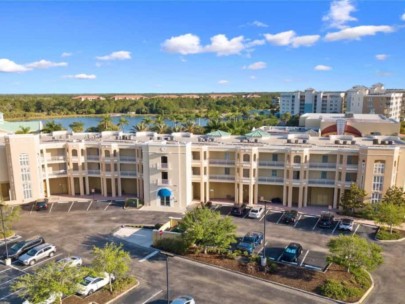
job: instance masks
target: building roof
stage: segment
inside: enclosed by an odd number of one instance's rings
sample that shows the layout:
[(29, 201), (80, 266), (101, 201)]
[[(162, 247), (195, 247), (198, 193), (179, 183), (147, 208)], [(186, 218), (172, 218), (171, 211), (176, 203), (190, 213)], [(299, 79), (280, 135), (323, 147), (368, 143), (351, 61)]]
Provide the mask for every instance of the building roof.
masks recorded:
[(231, 134), (224, 131), (218, 130), (211, 132), (207, 134), (207, 136), (212, 137), (229, 137)]
[(258, 130), (255, 130), (249, 133), (245, 134), (246, 137), (251, 138), (255, 138), (270, 137), (270, 134), (260, 129), (256, 129)]

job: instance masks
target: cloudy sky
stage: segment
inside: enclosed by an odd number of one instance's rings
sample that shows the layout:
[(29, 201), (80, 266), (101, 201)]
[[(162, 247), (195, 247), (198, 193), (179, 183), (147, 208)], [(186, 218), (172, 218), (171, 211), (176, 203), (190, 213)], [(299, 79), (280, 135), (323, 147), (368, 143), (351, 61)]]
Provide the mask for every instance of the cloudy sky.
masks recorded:
[(390, 88), (405, 88), (405, 1), (354, 1), (350, 0), (318, 1), (269, 1), (205, 1), (189, 2), (183, 1), (57, 2), (0, 2), (0, 93), (66, 93), (225, 92), (248, 91), (288, 91), (313, 87), (319, 90), (345, 90), (359, 84), (368, 86), (380, 81)]

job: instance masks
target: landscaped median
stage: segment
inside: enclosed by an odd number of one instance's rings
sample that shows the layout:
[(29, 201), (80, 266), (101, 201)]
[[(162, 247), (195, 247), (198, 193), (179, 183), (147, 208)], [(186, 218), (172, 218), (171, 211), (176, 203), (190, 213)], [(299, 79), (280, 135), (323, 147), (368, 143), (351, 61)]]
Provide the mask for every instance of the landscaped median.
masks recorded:
[(378, 230), (378, 231), (375, 238), (379, 241), (401, 241), (405, 240), (405, 231), (401, 230), (393, 229), (391, 232), (389, 228), (381, 227)]

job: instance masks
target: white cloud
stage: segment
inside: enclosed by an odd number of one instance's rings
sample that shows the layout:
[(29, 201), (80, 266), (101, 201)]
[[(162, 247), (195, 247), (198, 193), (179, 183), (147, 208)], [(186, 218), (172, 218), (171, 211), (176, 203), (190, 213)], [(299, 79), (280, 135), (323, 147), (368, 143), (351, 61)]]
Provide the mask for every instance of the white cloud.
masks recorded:
[(96, 75), (92, 74), (88, 74), (80, 73), (82, 74), (68, 75), (64, 76), (64, 78), (81, 79), (88, 79), (93, 80), (91, 79), (96, 79)]
[(405, 21), (405, 13), (403, 13), (401, 17), (401, 20), (404, 21)]
[(376, 57), (375, 58), (378, 60), (383, 61), (387, 59), (388, 57), (388, 55), (386, 54), (378, 54), (374, 56)]
[(227, 80), (220, 80), (219, 79), (218, 84), (223, 85), (225, 85), (229, 83), (229, 81)]
[(245, 44), (246, 48), (248, 48), (256, 46), (264, 45), (267, 42), (263, 39), (258, 39), (256, 40), (250, 41)]
[(245, 47), (243, 43), (244, 42), (244, 38), (243, 36), (239, 36), (231, 39), (228, 39), (225, 35), (221, 34), (220, 34), (210, 38), (211, 42), (211, 44), (204, 47), (204, 51), (209, 52), (213, 52), (217, 54), (219, 56), (224, 56), (236, 54), (239, 54)]
[(313, 45), (314, 44), (320, 39), (320, 35), (306, 35), (302, 36), (293, 37), (291, 45), (295, 48), (302, 46), (308, 47)]
[(314, 70), (319, 71), (328, 71), (332, 70), (332, 67), (324, 65), (318, 65), (314, 67)]
[(63, 58), (72, 56), (73, 54), (69, 52), (64, 52), (61, 54), (61, 58), (62, 56)]
[(46, 60), (43, 59), (41, 60), (27, 64), (26, 67), (30, 69), (45, 69), (53, 67), (64, 67), (68, 65), (66, 62), (53, 62)]
[(244, 66), (243, 69), (253, 70), (257, 70), (264, 69), (268, 66), (267, 65), (265, 62), (259, 61), (260, 62), (256, 62), (251, 64), (247, 66)]
[(378, 26), (370, 25), (363, 25), (365, 26), (360, 26), (342, 29), (341, 31), (329, 33), (326, 34), (325, 39), (327, 41), (350, 40), (360, 40), (361, 37), (366, 36), (371, 36), (375, 35), (380, 32), (383, 33), (389, 33), (394, 31), (394, 27), (385, 25)]
[(254, 21), (250, 24), (250, 25), (258, 27), (268, 27), (268, 25), (262, 22), (256, 20)]
[(286, 46), (290, 45), (295, 48), (297, 48), (301, 46), (305, 46), (307, 47), (311, 46), (317, 42), (320, 38), (320, 36), (318, 35), (311, 35), (297, 36), (297, 34), (292, 30), (288, 31), (282, 32), (275, 34), (264, 34), (265, 37), (267, 41), (271, 44), (279, 46)]
[(345, 28), (347, 23), (351, 21), (357, 21), (356, 17), (351, 16), (351, 13), (356, 11), (356, 9), (350, 0), (335, 0), (331, 2), (330, 9), (327, 15), (323, 16), (322, 20), (329, 23), (330, 27), (341, 29)]
[(18, 64), (8, 59), (4, 58), (2, 59), (0, 59), (0, 72), (12, 73), (19, 72), (25, 72), (30, 70), (31, 69), (26, 67), (26, 66)]
[(202, 50), (202, 48), (200, 44), (200, 38), (197, 36), (190, 33), (187, 34), (169, 38), (162, 45), (163, 49), (167, 52), (174, 53), (179, 53), (183, 55), (194, 54), (200, 53)]
[(131, 53), (128, 51), (115, 51), (117, 52), (112, 52), (111, 54), (103, 56), (100, 56), (96, 57), (96, 59), (104, 61), (119, 60), (126, 60), (131, 59)]

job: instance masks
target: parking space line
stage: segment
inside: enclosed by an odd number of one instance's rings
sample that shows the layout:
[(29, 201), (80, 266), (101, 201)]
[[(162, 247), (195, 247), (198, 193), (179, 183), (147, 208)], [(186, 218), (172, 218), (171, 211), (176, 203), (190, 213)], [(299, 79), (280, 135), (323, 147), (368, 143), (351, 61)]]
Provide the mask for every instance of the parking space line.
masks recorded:
[(14, 277), (11, 279), (7, 281), (0, 284), (0, 286), (2, 286), (10, 282), (15, 280), (19, 277), (24, 275), (25, 274), (20, 274), (22, 275), (19, 275), (15, 277)]
[(75, 202), (76, 201), (72, 201), (72, 203), (70, 207), (69, 208), (68, 213), (69, 213), (71, 209)]
[(112, 202), (111, 200), (105, 208), (104, 211), (106, 211), (108, 207), (112, 204)]
[(51, 206), (51, 208), (50, 208), (48, 213), (51, 213), (53, 207), (55, 203), (52, 203)]
[(341, 222), (340, 219), (337, 224), (333, 230), (332, 232), (332, 236), (334, 234), (337, 228)]
[(256, 253), (259, 254), (263, 251), (264, 247), (265, 249), (266, 247), (268, 243), (269, 242), (265, 242), (264, 246), (260, 247), (262, 248)]
[(27, 272), (16, 267), (12, 265), (9, 265), (10, 268), (11, 266), (11, 268), (24, 273), (28, 273)]
[(31, 207), (30, 214), (31, 214), (34, 208), (34, 204), (32, 204), (32, 209)]
[(41, 261), (33, 265), (27, 267), (22, 270), (25, 271), (39, 265), (43, 264), (43, 263), (55, 258), (62, 255), (62, 253), (58, 253), (60, 254), (54, 255), (54, 256), (47, 259)]
[(304, 257), (299, 266), (302, 266), (310, 250), (307, 250), (307, 251), (304, 256)]
[(7, 269), (0, 271), (0, 273), (7, 272), (5, 271), (11, 270), (11, 268), (7, 268)]
[(302, 216), (302, 214), (300, 214), (297, 220), (293, 226), (295, 228)]
[(352, 235), (355, 235), (357, 231), (360, 226), (360, 224), (357, 224), (357, 226), (355, 230)]
[(139, 262), (141, 262), (141, 263), (148, 260), (148, 259), (152, 257), (158, 253), (160, 252), (156, 250), (156, 251), (153, 252), (149, 254), (140, 260)]
[(280, 255), (277, 259), (277, 261), (281, 261), (280, 260), (285, 250), (288, 246), (289, 245), (285, 246), (285, 247), (281, 254)]
[(227, 215), (228, 216), (231, 214), (232, 210), (228, 212)]
[(284, 214), (284, 211), (283, 211), (280, 217), (276, 223), (276, 224), (280, 224), (279, 223)]
[(259, 221), (262, 221), (267, 215), (269, 211), (270, 210), (266, 210), (265, 214), (261, 217)]
[(88, 206), (87, 210), (85, 211), (89, 211), (89, 210), (93, 202), (93, 200), (91, 200), (89, 205)]
[(319, 222), (321, 218), (319, 217), (316, 223), (312, 229), (313, 230), (315, 230), (316, 226), (317, 228), (318, 222)]
[(152, 296), (142, 303), (142, 304), (146, 304), (151, 300), (161, 293), (163, 290), (159, 290), (159, 291), (152, 295)]
[(21, 289), (18, 289), (18, 290), (7, 295), (1, 298), (0, 299), (1, 300), (3, 300), (21, 291)]

